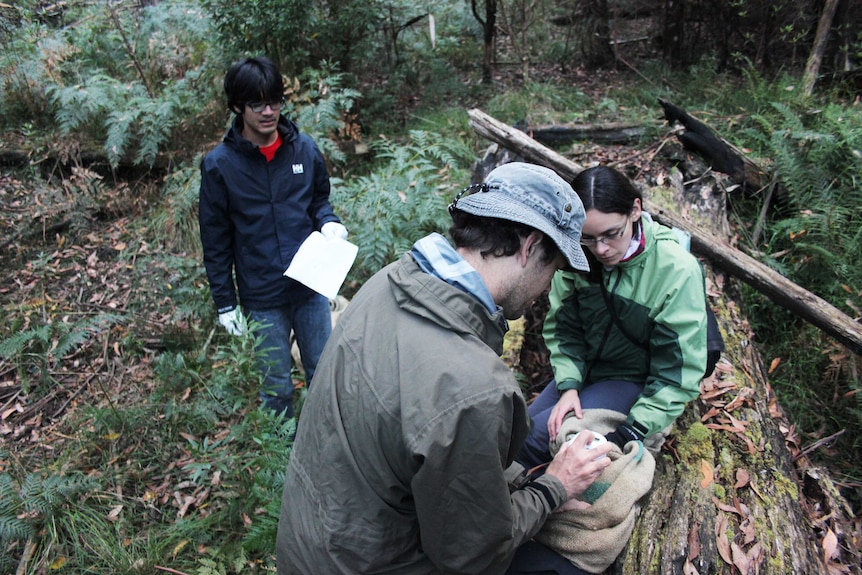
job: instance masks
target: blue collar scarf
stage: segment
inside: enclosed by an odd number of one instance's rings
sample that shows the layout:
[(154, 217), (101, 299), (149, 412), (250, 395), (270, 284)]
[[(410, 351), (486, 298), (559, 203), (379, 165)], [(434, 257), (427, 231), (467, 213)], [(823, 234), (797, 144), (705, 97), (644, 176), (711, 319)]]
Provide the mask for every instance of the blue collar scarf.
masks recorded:
[(422, 270), (473, 296), (481, 302), (491, 314), (497, 313), (498, 308), (479, 273), (455, 250), (443, 236), (435, 232), (417, 241), (411, 249), (411, 254)]

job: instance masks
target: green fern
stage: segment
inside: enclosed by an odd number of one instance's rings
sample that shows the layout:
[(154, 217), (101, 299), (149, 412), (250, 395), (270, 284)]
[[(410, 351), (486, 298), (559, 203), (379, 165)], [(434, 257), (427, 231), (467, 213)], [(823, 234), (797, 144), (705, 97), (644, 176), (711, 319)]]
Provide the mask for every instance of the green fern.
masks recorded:
[(472, 151), (461, 142), (430, 132), (412, 131), (408, 142), (400, 143), (390, 140), (383, 140), (373, 143), (371, 147), (379, 167), (368, 175), (352, 179), (349, 184), (337, 179), (333, 180), (333, 203), (342, 215), (354, 241), (359, 247), (359, 255), (349, 277), (360, 284), (382, 267), (399, 257), (418, 239), (432, 232), (445, 232), (449, 224), (446, 206), (459, 188), (467, 183), (466, 168), (473, 157)]
[(18, 355), (22, 354), (31, 346), (47, 346), (50, 342), (52, 331), (52, 327), (49, 323), (26, 330), (17, 332), (8, 338), (0, 341), (0, 357), (7, 361)]
[(53, 84), (46, 89), (56, 111), (55, 117), (63, 134), (68, 134), (83, 130), (86, 125), (93, 133), (100, 134), (104, 120), (117, 107), (124, 108), (123, 103), (128, 96), (129, 88), (116, 79), (102, 73), (95, 73), (85, 78), (82, 83), (66, 86)]
[(96, 489), (98, 485), (94, 480), (81, 476), (63, 476), (51, 475), (46, 477), (33, 473), (26, 476), (19, 486), (8, 473), (1, 473), (0, 478), (0, 540), (3, 548), (10, 542), (20, 539), (25, 539), (36, 534), (42, 525), (53, 520), (63, 506)]
[(345, 156), (334, 140), (336, 133), (345, 127), (344, 116), (353, 106), (355, 101), (360, 95), (358, 91), (342, 87), (343, 75), (336, 72), (336, 67), (323, 62), (321, 70), (308, 70), (298, 79), (301, 92), (287, 102), (284, 113), (295, 118), (301, 129), (315, 140), (325, 156), (334, 162), (344, 162)]
[(149, 230), (172, 251), (193, 254), (201, 254), (198, 215), (198, 205), (200, 181), (200, 171), (198, 167), (200, 160), (199, 156), (189, 164), (181, 166), (168, 175), (161, 190), (161, 199), (156, 208), (156, 212), (150, 220)]
[[(862, 200), (862, 113), (854, 108), (832, 104), (812, 111), (808, 102), (796, 102), (787, 97), (780, 101), (772, 101), (751, 117), (752, 123), (740, 134), (746, 138), (744, 145), (758, 150), (758, 154), (772, 159), (774, 172), (786, 191), (780, 206), (766, 223), (766, 244), (756, 247), (762, 252), (777, 255), (763, 257), (766, 263), (790, 279), (855, 316), (862, 305), (856, 286), (862, 284), (862, 274), (858, 266), (846, 265), (862, 258), (862, 214), (858, 207)], [(761, 328), (762, 333), (768, 333), (768, 328)]]
[(123, 320), (122, 316), (114, 314), (102, 314), (72, 323), (61, 322), (47, 323), (24, 330), (19, 330), (0, 342), (0, 357), (8, 361), (14, 361), (17, 365), (19, 378), (26, 388), (30, 372), (37, 372), (42, 383), (50, 381), (50, 373), (67, 356), (75, 351), (94, 335)]
[(9, 541), (24, 540), (32, 536), (35, 532), (34, 524), (26, 522), (21, 516), (23, 509), (17, 485), (9, 474), (4, 473), (0, 475), (0, 545), (5, 546)]

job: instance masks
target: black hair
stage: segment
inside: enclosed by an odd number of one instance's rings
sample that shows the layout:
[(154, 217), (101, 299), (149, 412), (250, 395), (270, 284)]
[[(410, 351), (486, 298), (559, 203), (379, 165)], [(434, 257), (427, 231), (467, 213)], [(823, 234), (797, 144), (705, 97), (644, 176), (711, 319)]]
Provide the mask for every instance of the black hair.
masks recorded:
[(252, 58), (246, 58), (234, 63), (227, 72), (224, 79), (224, 88), (227, 99), (228, 108), (235, 113), (241, 114), (245, 105), (254, 102), (280, 102), (283, 97), (284, 89), (283, 79), (276, 65), (264, 55)]
[[(571, 186), (580, 198), (586, 211), (594, 209), (602, 213), (630, 215), (637, 199), (643, 202), (641, 191), (623, 174), (608, 166), (596, 166), (582, 171), (571, 181)], [(583, 249), (591, 268), (586, 275), (588, 281), (595, 283), (601, 280), (601, 264), (590, 249)], [(632, 226), (638, 226), (640, 222), (634, 222)]]
[(595, 209), (603, 213), (630, 214), (637, 199), (642, 201), (642, 195), (639, 189), (624, 175), (618, 171), (608, 166), (598, 166), (582, 170), (570, 184), (582, 201), (585, 211)]
[[(483, 257), (491, 256), (502, 257), (513, 255), (520, 249), (522, 241), (534, 231), (541, 231), (526, 225), (509, 220), (477, 216), (455, 208), (450, 213), (453, 223), (449, 229), (449, 234), (456, 248), (465, 248), (478, 250)], [(543, 233), (540, 244), (543, 250), (542, 263), (550, 263), (562, 253), (550, 237)]]

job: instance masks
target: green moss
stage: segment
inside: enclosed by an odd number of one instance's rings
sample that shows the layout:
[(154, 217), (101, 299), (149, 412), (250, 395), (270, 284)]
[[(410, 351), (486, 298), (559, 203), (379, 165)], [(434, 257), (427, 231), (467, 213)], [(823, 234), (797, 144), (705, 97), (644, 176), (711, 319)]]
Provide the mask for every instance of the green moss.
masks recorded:
[(735, 481), (734, 475), (737, 465), (737, 461), (734, 454), (730, 450), (728, 445), (725, 444), (719, 451), (718, 462), (720, 469), (721, 478), (726, 482), (732, 485)]
[(777, 496), (785, 496), (794, 500), (799, 497), (798, 485), (794, 481), (782, 474), (774, 474), (773, 479), (773, 486), (774, 484)]
[(714, 489), (714, 493), (716, 497), (722, 501), (726, 499), (727, 494), (726, 490), (723, 485), (716, 482), (713, 483)]
[(709, 461), (713, 461), (712, 433), (702, 422), (694, 422), (678, 439), (678, 451), (682, 460), (690, 464), (694, 464), (698, 462), (702, 459)]
[(673, 190), (671, 187), (663, 186), (658, 186), (648, 189), (648, 199), (658, 206), (667, 208), (676, 205), (673, 196)]

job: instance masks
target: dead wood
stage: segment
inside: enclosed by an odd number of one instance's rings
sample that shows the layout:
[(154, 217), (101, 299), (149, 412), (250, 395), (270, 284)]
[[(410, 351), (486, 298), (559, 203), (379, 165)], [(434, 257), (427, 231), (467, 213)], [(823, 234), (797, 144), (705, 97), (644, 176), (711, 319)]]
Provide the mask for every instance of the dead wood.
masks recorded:
[(739, 149), (716, 134), (707, 125), (688, 114), (685, 110), (659, 98), (659, 103), (664, 110), (665, 118), (669, 125), (679, 123), (685, 129), (676, 136), (685, 148), (701, 156), (715, 170), (730, 176), (735, 183), (752, 192), (764, 190), (773, 178)]
[[(792, 427), (786, 419), (768, 382), (767, 373), (732, 294), (736, 289), (726, 275), (734, 272), (719, 266), (708, 268), (711, 286), (724, 286), (722, 297), (714, 287), (710, 291), (710, 303), (717, 313), (728, 348), (713, 376), (703, 382), (700, 398), (691, 402), (675, 426), (657, 460), (656, 478), (650, 494), (642, 501), (638, 520), (629, 545), (606, 573), (615, 575), (654, 574), (715, 574), (860, 573), (859, 553), (855, 543), (859, 530), (850, 508), (833, 484), (826, 470), (810, 466)], [(583, 168), (477, 110), (470, 110), (471, 125), (481, 134), (497, 134), (496, 143), (509, 149), (525, 160), (550, 167), (569, 180)], [(692, 232), (692, 252), (704, 254), (706, 244), (722, 252), (739, 252), (714, 236), (726, 228), (726, 202), (718, 201), (678, 208), (682, 212), (699, 212), (712, 234), (649, 202), (646, 208), (662, 222)], [(543, 314), (541, 309), (525, 322), (523, 344), (530, 356), (546, 353), (531, 335)], [(527, 368), (545, 383), (547, 376), (540, 361)], [(522, 349), (520, 369), (527, 363)], [(684, 201), (685, 193), (674, 196)]]
[(527, 133), (537, 141), (548, 146), (556, 146), (568, 144), (577, 141), (589, 141), (604, 144), (631, 144), (636, 142), (646, 134), (646, 128), (642, 126), (618, 123), (609, 123), (607, 124), (587, 124), (583, 125), (571, 124), (530, 128)]
[[(862, 326), (826, 301), (788, 280), (773, 270), (733, 247), (726, 241), (704, 231), (699, 227), (677, 216), (670, 211), (645, 200), (644, 207), (662, 223), (689, 231), (692, 235), (692, 251), (697, 255), (705, 256), (718, 266), (747, 283), (777, 303), (818, 327), (857, 354), (862, 354)], [(537, 142), (521, 131), (508, 126), (479, 110), (469, 110), (470, 124), (477, 133), (515, 152), (528, 161), (547, 166), (570, 181), (584, 168)]]

